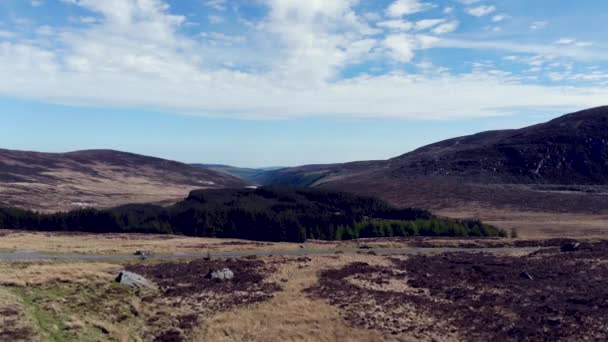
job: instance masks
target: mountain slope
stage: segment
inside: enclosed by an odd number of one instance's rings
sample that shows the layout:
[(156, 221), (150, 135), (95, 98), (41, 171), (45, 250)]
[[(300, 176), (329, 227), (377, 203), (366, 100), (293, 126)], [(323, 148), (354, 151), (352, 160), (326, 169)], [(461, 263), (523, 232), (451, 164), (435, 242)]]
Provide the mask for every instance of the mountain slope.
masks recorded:
[(245, 185), (242, 180), (222, 173), (197, 168), (178, 162), (140, 155), (110, 150), (92, 150), (63, 153), (45, 153), (22, 151), (0, 150), (0, 204), (45, 210), (64, 210), (85, 206), (112, 206), (132, 202), (162, 202), (182, 198), (194, 189), (205, 188), (241, 187)]
[(608, 107), (601, 107), (562, 116), (546, 123), (515, 130), (493, 131), (448, 140), (427, 146), (388, 161), (393, 173), (448, 176), (454, 175), (472, 178), (482, 182), (499, 181), (518, 183), (589, 184), (608, 184)]
[(542, 124), (514, 130), (491, 131), (447, 140), (426, 146), (389, 160), (327, 165), (306, 166), (280, 170), (266, 176), (266, 184), (293, 184), (329, 187), (364, 194), (377, 195), (395, 204), (400, 205), (439, 209), (467, 206), (513, 208), (532, 210), (571, 211), (608, 211), (608, 123), (608, 107), (600, 107), (566, 115)]

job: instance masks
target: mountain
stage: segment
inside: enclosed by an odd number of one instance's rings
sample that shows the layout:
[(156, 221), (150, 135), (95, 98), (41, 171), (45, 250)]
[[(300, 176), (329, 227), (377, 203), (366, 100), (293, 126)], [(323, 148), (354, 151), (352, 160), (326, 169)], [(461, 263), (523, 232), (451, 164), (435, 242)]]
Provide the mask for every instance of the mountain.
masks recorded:
[(439, 209), (473, 205), (533, 210), (572, 211), (608, 211), (608, 123), (608, 107), (599, 107), (565, 115), (545, 123), (519, 129), (482, 132), (477, 134), (441, 141), (388, 160), (326, 165), (312, 165), (273, 171), (265, 174), (264, 184), (291, 184), (328, 187), (359, 193), (378, 195), (394, 204)]
[(263, 175), (267, 172), (282, 169), (282, 167), (253, 168), (244, 168), (231, 166), (227, 165), (217, 164), (191, 164), (192, 166), (203, 169), (211, 170), (219, 172), (233, 176), (241, 179), (246, 182), (251, 184), (258, 185), (264, 180)]
[(483, 182), (496, 181), (519, 183), (576, 184), (608, 184), (608, 107), (600, 107), (563, 116), (545, 123), (515, 130), (492, 131), (444, 141), (424, 147), (390, 160), (391, 172), (396, 173), (448, 176), (454, 175), (462, 176)]
[(215, 171), (202, 169), (178, 162), (135, 154), (109, 150), (90, 150), (65, 153), (46, 153), (6, 150), (0, 149), (0, 204), (42, 210), (65, 210), (84, 206), (107, 207), (133, 202), (156, 202), (171, 201), (182, 198), (194, 189), (207, 188), (241, 187), (246, 184), (238, 178)]

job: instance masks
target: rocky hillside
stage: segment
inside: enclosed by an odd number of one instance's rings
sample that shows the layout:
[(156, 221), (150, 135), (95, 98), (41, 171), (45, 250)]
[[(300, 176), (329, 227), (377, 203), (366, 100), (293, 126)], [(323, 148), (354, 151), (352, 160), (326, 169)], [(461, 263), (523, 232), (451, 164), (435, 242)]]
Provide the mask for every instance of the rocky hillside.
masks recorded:
[(66, 153), (45, 153), (5, 150), (0, 150), (0, 204), (45, 210), (65, 210), (78, 207), (91, 206), (104, 207), (133, 202), (162, 202), (182, 198), (195, 188), (207, 188), (241, 187), (245, 185), (243, 181), (235, 177), (210, 170), (201, 169), (178, 162), (129, 153), (109, 150), (91, 150)]

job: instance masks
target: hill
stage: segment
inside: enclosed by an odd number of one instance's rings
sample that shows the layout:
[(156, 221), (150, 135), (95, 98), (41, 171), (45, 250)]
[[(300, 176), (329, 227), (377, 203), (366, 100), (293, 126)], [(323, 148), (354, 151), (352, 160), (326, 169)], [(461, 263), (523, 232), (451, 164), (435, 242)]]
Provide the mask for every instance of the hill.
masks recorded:
[(515, 130), (489, 131), (469, 136), (452, 139), (426, 146), (388, 161), (392, 173), (449, 176), (462, 176), (482, 182), (534, 183), (557, 184), (608, 184), (608, 107), (600, 107), (562, 116), (546, 123)]
[(6, 150), (0, 150), (0, 205), (15, 206), (40, 210), (66, 210), (74, 208), (91, 206), (106, 207), (133, 202), (171, 202), (182, 198), (192, 190), (198, 188), (240, 187), (246, 185), (243, 181), (235, 177), (214, 171), (197, 168), (182, 163), (130, 153), (108, 150), (90, 150), (65, 153), (46, 153)]
[(423, 207), (433, 209), (450, 209), (466, 207), (482, 207), (569, 212), (608, 212), (608, 162), (608, 107), (600, 107), (565, 115), (545, 123), (514, 130), (489, 131), (439, 142), (388, 160), (327, 165), (314, 165), (278, 170), (265, 174), (265, 184), (293, 184), (334, 188), (369, 195), (377, 195), (397, 205)]

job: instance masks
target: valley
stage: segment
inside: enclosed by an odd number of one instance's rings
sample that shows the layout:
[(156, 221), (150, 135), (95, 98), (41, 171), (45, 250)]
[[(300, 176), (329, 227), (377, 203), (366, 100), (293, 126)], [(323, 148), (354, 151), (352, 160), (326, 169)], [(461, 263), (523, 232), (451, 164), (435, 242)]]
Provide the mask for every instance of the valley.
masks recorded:
[(203, 164), (192, 165), (117, 151), (97, 150), (55, 154), (0, 150), (0, 268), (0, 339), (21, 341), (455, 341), (583, 338), (603, 341), (608, 335), (604, 313), (608, 223), (608, 108), (602, 107), (560, 117), (547, 123), (516, 130), (486, 132), (432, 144), (393, 159), (289, 168), (253, 169)]

